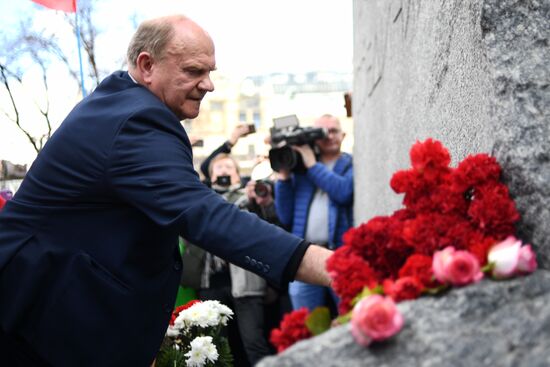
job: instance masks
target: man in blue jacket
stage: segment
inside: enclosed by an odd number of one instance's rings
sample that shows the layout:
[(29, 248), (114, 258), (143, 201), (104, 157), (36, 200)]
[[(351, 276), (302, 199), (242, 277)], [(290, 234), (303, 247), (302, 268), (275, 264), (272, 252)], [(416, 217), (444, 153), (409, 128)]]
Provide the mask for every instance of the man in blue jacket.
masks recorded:
[[(334, 249), (342, 245), (342, 234), (353, 225), (352, 211), (353, 207), (353, 177), (352, 156), (341, 151), (341, 145), (345, 135), (337, 118), (331, 115), (323, 115), (314, 122), (314, 126), (327, 129), (328, 135), (325, 139), (318, 140), (315, 144), (319, 152), (318, 161), (313, 149), (308, 145), (292, 147), (301, 154), (306, 170), (305, 174), (280, 170), (279, 175), (280, 180), (276, 183), (275, 200), (276, 210), (280, 221), (286, 226), (290, 228), (292, 233), (315, 243), (323, 244), (330, 249)], [(318, 306), (328, 305), (327, 300), (333, 299), (336, 304), (338, 299), (330, 288), (296, 281), (289, 284), (289, 293), (294, 309), (306, 307), (311, 310)]]
[(0, 214), (0, 364), (8, 366), (149, 366), (155, 357), (165, 332), (174, 304), (182, 266), (177, 244), (180, 235), (220, 257), (263, 276), (272, 283), (282, 285), (294, 278), (327, 285), (330, 281), (323, 265), (332, 252), (305, 241), (238, 209), (201, 183), (193, 168), (191, 146), (180, 120), (197, 117), (202, 98), (214, 88), (209, 73), (215, 69), (214, 45), (209, 35), (194, 22), (184, 16), (171, 16), (144, 22), (133, 37), (128, 50), (129, 72), (115, 72), (101, 83), (94, 92), (72, 110), (35, 160), (17, 193)]

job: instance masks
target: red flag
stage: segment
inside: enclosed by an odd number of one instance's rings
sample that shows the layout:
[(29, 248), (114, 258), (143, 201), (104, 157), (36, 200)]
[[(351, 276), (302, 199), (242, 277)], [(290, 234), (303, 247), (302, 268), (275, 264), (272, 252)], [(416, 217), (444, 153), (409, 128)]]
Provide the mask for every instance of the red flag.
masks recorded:
[(66, 12), (76, 12), (76, 0), (30, 0), (32, 1), (39, 4), (52, 9), (59, 10)]

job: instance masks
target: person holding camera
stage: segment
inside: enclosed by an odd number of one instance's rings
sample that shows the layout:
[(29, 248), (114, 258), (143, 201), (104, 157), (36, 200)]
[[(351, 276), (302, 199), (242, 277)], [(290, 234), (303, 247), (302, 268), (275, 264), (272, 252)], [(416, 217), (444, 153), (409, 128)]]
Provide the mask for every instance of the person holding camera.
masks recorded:
[(217, 148), (201, 163), (200, 168), (201, 172), (204, 176), (204, 180), (207, 185), (211, 185), (212, 183), (209, 170), (212, 159), (220, 154), (230, 154), (233, 147), (238, 141), (242, 137), (255, 132), (255, 128), (253, 124), (246, 124), (242, 123), (235, 126), (228, 140), (227, 140), (221, 145)]
[[(264, 310), (268, 287), (266, 281), (257, 275), (240, 267), (226, 262), (210, 253), (206, 253), (205, 262), (199, 294), (201, 299), (215, 299), (232, 306), (235, 311), (239, 335), (229, 335), (230, 339), (240, 337), (243, 345), (248, 363), (252, 366), (265, 356), (273, 353), (267, 341), (264, 320)], [(274, 207), (273, 190), (268, 180), (250, 180), (243, 189), (241, 185), (238, 162), (228, 154), (222, 153), (212, 158), (210, 163), (209, 172), (212, 182), (211, 188), (222, 196), (229, 202), (244, 210), (248, 211), (273, 224), (279, 224)], [(232, 351), (237, 348), (238, 340), (232, 340)], [(242, 366), (247, 363), (241, 361), (238, 365)]]
[[(327, 133), (326, 137), (316, 140), (313, 147), (307, 144), (291, 147), (301, 156), (306, 172), (279, 169), (279, 179), (275, 185), (275, 206), (279, 220), (295, 234), (313, 242), (321, 244), (330, 249), (338, 248), (342, 243), (342, 236), (353, 224), (353, 177), (352, 156), (341, 151), (341, 145), (345, 135), (337, 118), (326, 113), (314, 122), (314, 127), (323, 128)], [(289, 292), (293, 308), (297, 309), (306, 307), (310, 310), (323, 305), (336, 306), (338, 300), (331, 288), (295, 281), (289, 284)]]

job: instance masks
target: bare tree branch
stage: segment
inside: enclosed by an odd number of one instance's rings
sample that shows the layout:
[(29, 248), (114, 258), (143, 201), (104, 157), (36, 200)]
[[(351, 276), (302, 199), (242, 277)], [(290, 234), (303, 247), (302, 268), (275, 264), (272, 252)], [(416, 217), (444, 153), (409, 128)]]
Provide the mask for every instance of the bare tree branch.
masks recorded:
[[(51, 102), (48, 75), (48, 69), (52, 63), (60, 63), (65, 66), (68, 76), (75, 81), (81, 93), (83, 92), (78, 66), (74, 62), (74, 58), (69, 56), (60, 45), (60, 39), (46, 29), (38, 30), (33, 26), (32, 18), (29, 18), (20, 22), (19, 29), (15, 36), (6, 41), (7, 36), (2, 37), (0, 51), (0, 85), (4, 86), (10, 99), (10, 111), (2, 111), (6, 117), (15, 123), (19, 130), (23, 132), (37, 153), (41, 150), (45, 143), (52, 135), (52, 125), (50, 113)], [(28, 97), (15, 96), (13, 86), (18, 85), (23, 86), (23, 74), (34, 66), (38, 66), (41, 72), (41, 80), (45, 93), (45, 102), (33, 101), (43, 118), (44, 126), (43, 133), (36, 135), (31, 134), (31, 131), (25, 128), (21, 121), (20, 106), (24, 103), (23, 99)], [(104, 75), (98, 67), (95, 48), (98, 31), (93, 22), (92, 17), (94, 11), (93, 0), (80, 0), (79, 5), (79, 30), (88, 71), (87, 82), (92, 81), (97, 86)], [(73, 31), (77, 31), (74, 14), (65, 16), (66, 21)]]
[[(6, 112), (6, 114), (17, 126), (27, 137), (29, 141), (37, 153), (40, 151), (41, 147), (38, 146), (35, 138), (21, 125), (20, 120), (20, 116), (9, 81), (8, 75), (14, 75), (13, 73), (9, 72), (5, 65), (0, 64), (0, 77), (1, 81), (6, 89), (10, 98), (11, 104), (15, 114), (15, 118), (10, 117)], [(17, 82), (21, 82), (21, 78), (16, 77)]]

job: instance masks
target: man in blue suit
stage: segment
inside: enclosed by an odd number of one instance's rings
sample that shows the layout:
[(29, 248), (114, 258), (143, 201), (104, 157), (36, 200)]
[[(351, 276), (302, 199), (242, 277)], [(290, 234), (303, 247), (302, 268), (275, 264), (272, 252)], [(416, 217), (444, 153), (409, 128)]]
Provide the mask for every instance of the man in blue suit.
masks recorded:
[(0, 214), (0, 364), (14, 366), (148, 366), (153, 360), (164, 335), (174, 303), (182, 266), (177, 246), (179, 235), (229, 261), (259, 274), (272, 283), (281, 285), (294, 279), (327, 285), (330, 281), (323, 266), (331, 251), (313, 245), (259, 219), (255, 215), (240, 211), (202, 184), (193, 168), (191, 146), (180, 120), (197, 117), (202, 98), (215, 88), (209, 76), (215, 68), (214, 46), (209, 35), (193, 21), (181, 15), (144, 22), (133, 37), (128, 50), (129, 72), (115, 72), (101, 83), (94, 92), (73, 109), (36, 159), (17, 193)]

